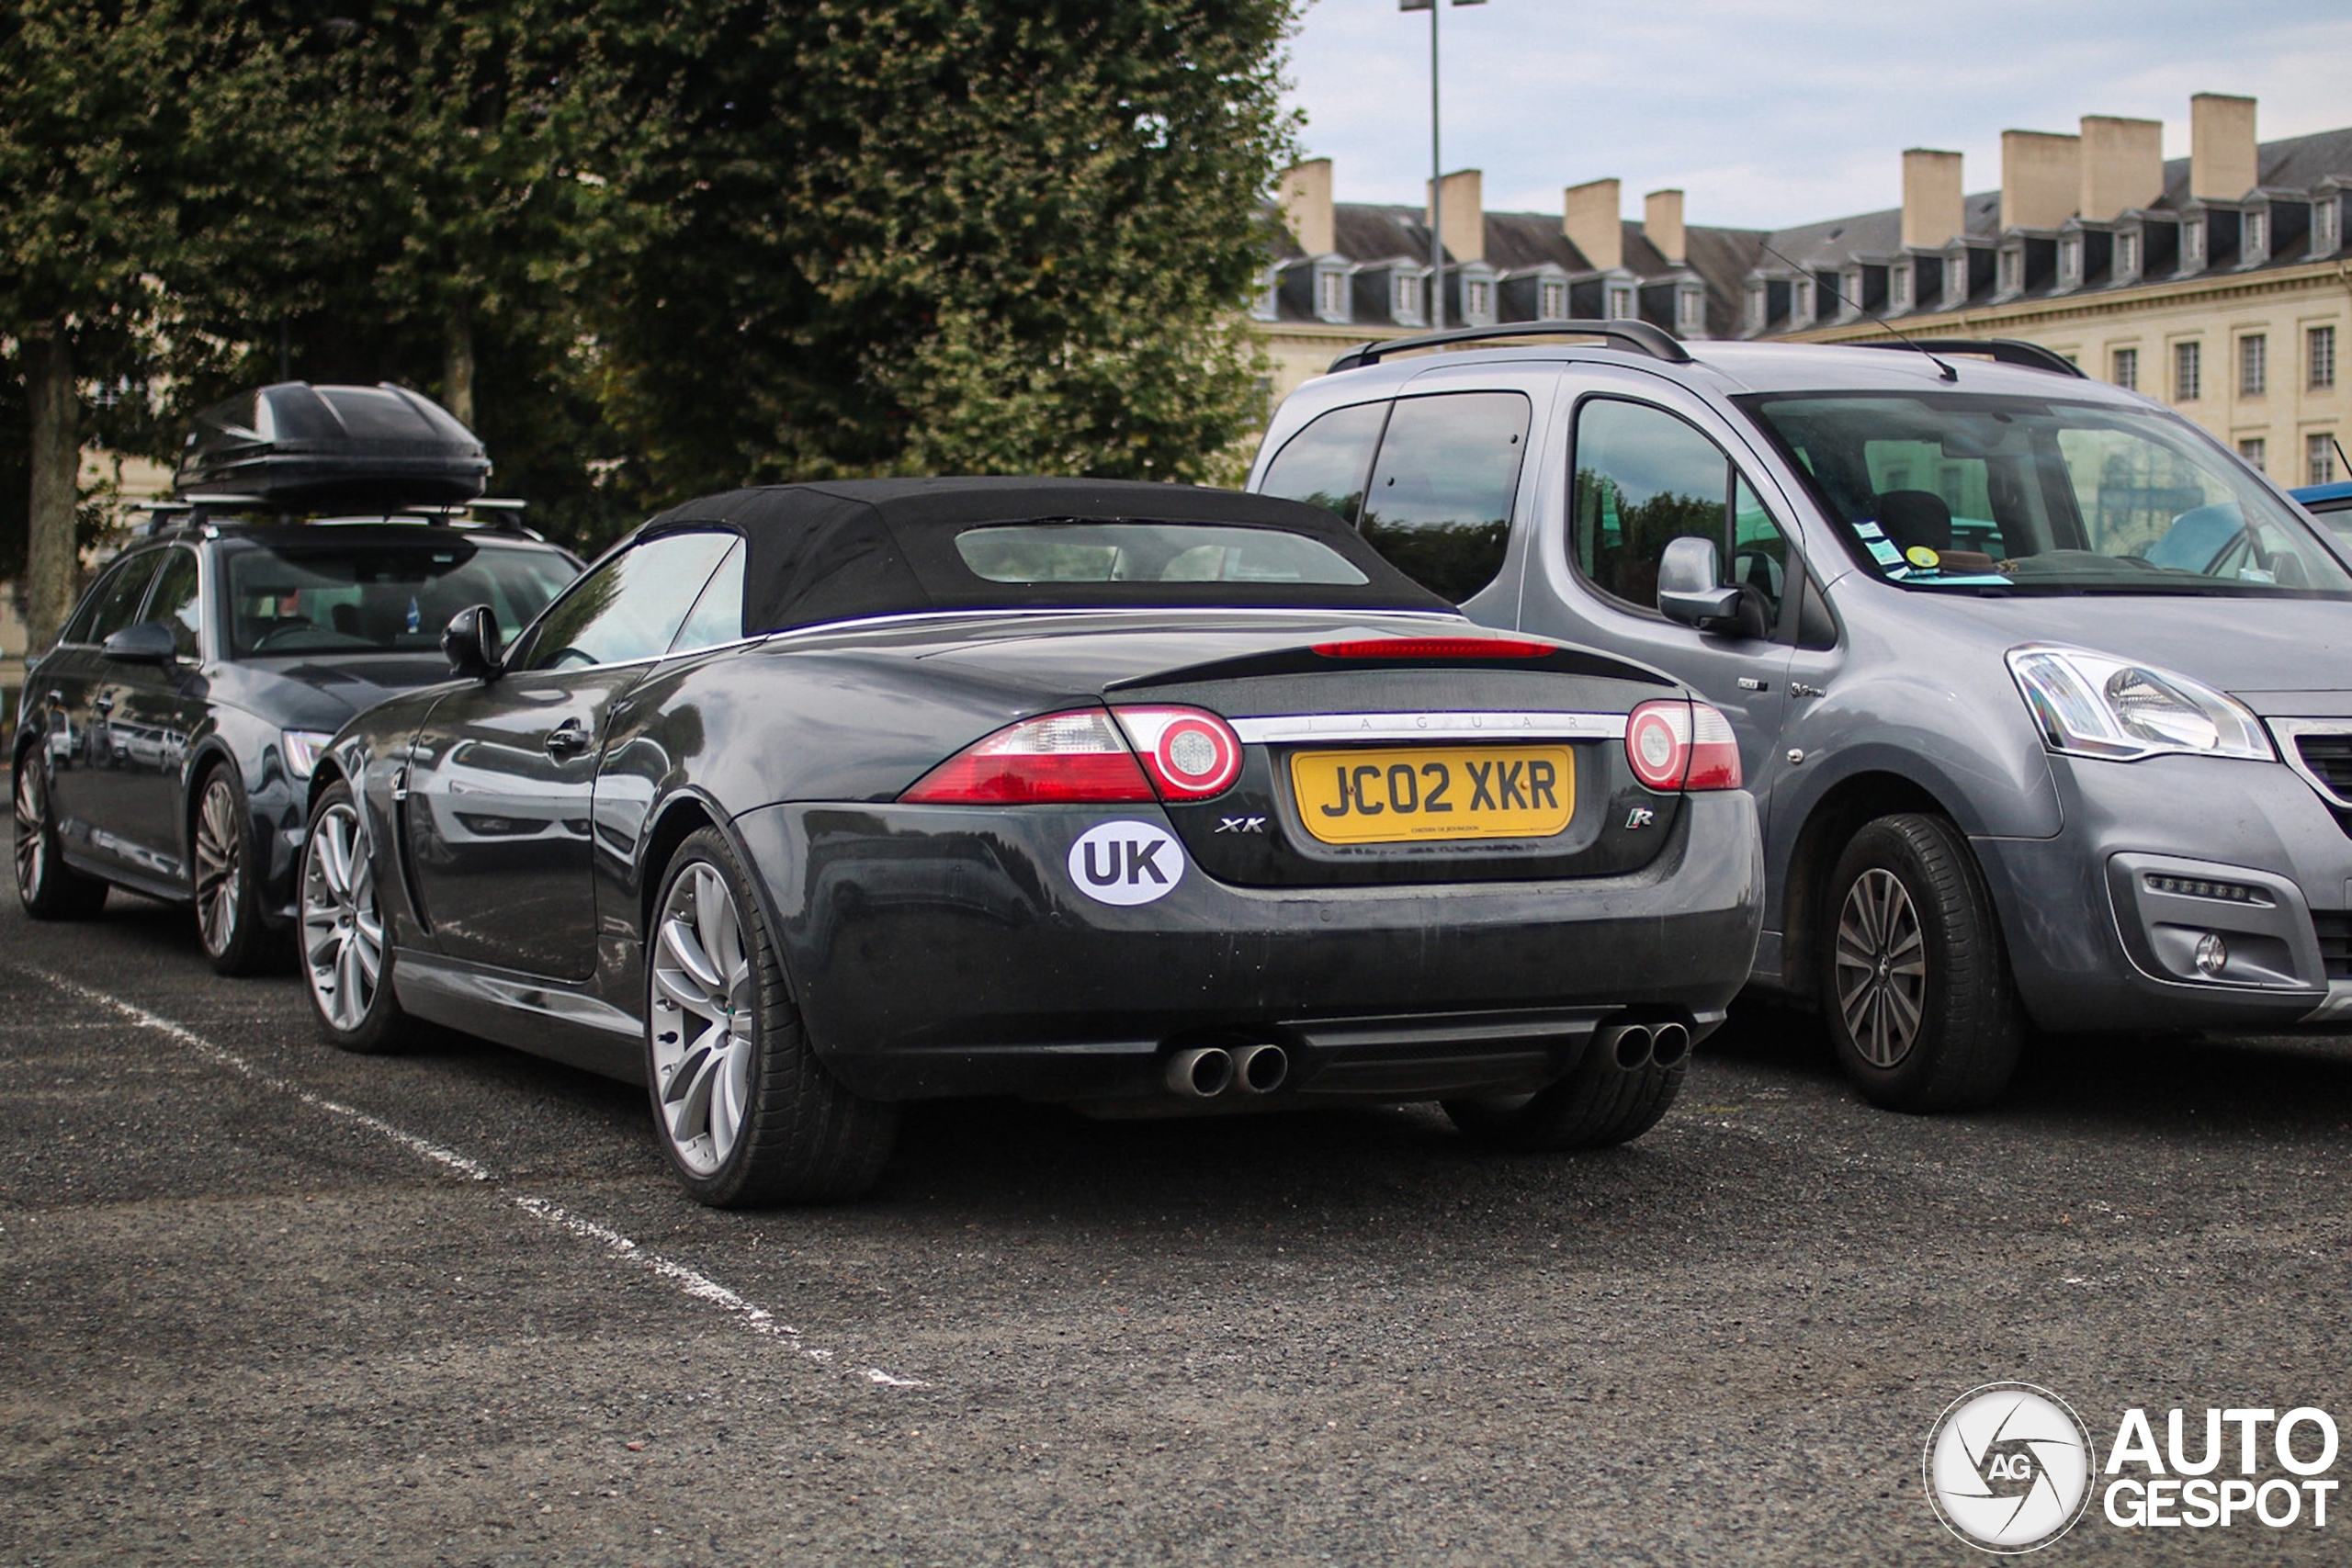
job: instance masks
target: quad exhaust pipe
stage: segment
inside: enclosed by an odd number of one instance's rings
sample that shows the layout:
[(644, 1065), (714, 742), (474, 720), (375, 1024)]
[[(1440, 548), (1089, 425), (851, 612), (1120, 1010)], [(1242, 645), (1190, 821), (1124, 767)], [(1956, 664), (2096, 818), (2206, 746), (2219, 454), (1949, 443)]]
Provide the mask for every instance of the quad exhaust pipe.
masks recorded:
[(1652, 1064), (1669, 1068), (1689, 1055), (1692, 1038), (1688, 1026), (1676, 1021), (1657, 1022), (1635, 1021), (1606, 1026), (1598, 1033), (1597, 1045), (1609, 1052), (1619, 1070), (1634, 1073)]
[(1285, 1048), (1267, 1042), (1230, 1049), (1216, 1046), (1194, 1047), (1176, 1052), (1169, 1060), (1165, 1077), (1170, 1089), (1180, 1097), (1195, 1100), (1209, 1100), (1232, 1091), (1250, 1098), (1275, 1093), (1287, 1080), (1290, 1064)]

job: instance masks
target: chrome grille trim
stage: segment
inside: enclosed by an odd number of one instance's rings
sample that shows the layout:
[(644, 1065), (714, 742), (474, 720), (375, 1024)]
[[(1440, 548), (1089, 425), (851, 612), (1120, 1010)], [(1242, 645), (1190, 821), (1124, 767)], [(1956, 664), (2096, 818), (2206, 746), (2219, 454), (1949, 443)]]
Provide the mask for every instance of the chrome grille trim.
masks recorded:
[(1623, 739), (1629, 721), (1624, 713), (1523, 712), (1407, 712), (1306, 715), (1236, 717), (1227, 721), (1245, 744), (1402, 740), (1501, 741), (1544, 739)]
[(2352, 721), (2338, 719), (2273, 718), (2265, 721), (2278, 747), (2283, 761), (2325, 800), (2339, 809), (2352, 812), (2352, 799), (2333, 787), (2303, 754), (2301, 740), (2306, 736), (2339, 738), (2352, 744)]

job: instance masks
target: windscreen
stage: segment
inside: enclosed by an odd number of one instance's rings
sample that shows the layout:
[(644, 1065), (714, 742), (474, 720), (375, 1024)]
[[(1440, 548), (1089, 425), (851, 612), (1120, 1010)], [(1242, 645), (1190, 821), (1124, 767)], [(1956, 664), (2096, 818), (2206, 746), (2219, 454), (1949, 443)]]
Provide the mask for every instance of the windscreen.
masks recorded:
[(471, 605), (488, 604), (508, 630), (527, 624), (577, 573), (570, 560), (551, 550), (497, 546), (453, 539), (393, 545), (290, 545), (238, 550), (228, 558), (229, 627), (232, 657), (434, 652), (451, 616)]
[(1272, 529), (1219, 525), (1075, 521), (980, 525), (956, 535), (956, 549), (973, 574), (989, 582), (1029, 584), (1061, 583), (1237, 583), (1363, 585), (1367, 576), (1331, 548), (1313, 539)]
[(1908, 589), (2081, 593), (2352, 597), (2352, 576), (2302, 519), (2224, 452), (2189, 428), (2160, 415), (2107, 406), (1958, 393), (1758, 395), (1738, 400), (1772, 435), (1880, 575)]

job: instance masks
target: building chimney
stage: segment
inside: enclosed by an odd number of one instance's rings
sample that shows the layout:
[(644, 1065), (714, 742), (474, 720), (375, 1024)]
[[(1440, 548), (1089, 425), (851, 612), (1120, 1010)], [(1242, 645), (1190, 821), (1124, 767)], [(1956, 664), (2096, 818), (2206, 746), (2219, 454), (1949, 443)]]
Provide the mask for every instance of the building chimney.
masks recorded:
[(1960, 152), (1915, 148), (1903, 152), (1902, 243), (1906, 247), (1939, 248), (1965, 231), (1962, 156)]
[(2005, 130), (2002, 138), (2001, 228), (2054, 229), (2075, 215), (2081, 187), (2081, 138), (2077, 135)]
[(2236, 200), (2258, 185), (2256, 119), (2256, 99), (2217, 94), (2199, 94), (2191, 98), (2191, 159), (2189, 197), (2193, 199)]
[(1646, 193), (1645, 199), (1644, 235), (1669, 264), (1680, 265), (1687, 260), (1684, 217), (1684, 193), (1679, 189), (1666, 189)]
[(1596, 270), (1611, 270), (1623, 266), (1623, 236), (1620, 181), (1608, 177), (1565, 189), (1563, 232)]
[(1442, 240), (1446, 251), (1457, 262), (1481, 261), (1484, 257), (1484, 217), (1482, 172), (1473, 169), (1446, 174), (1437, 188), (1442, 197)]
[(1323, 255), (1335, 250), (1333, 208), (1333, 161), (1322, 158), (1300, 164), (1284, 173), (1278, 183), (1278, 197), (1287, 228), (1308, 255)]
[(2109, 220), (2128, 209), (2150, 206), (2163, 194), (2162, 121), (2104, 116), (2084, 116), (2080, 121), (2080, 186), (2076, 209), (2085, 220)]

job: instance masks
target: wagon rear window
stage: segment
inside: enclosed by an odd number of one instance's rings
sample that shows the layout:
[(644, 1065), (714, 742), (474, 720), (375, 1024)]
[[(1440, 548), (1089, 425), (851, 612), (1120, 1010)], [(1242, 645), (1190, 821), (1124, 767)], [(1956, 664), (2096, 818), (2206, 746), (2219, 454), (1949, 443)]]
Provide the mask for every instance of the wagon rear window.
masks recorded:
[(1046, 522), (978, 526), (956, 535), (955, 547), (972, 573), (989, 582), (1018, 584), (1078, 583), (1285, 583), (1356, 586), (1369, 581), (1364, 572), (1315, 539), (1270, 528), (1136, 522)]

